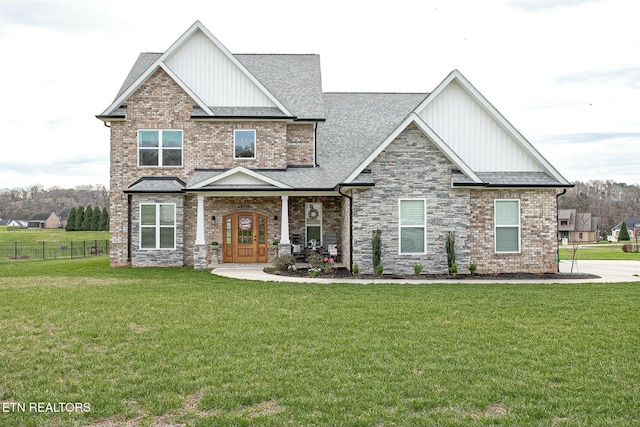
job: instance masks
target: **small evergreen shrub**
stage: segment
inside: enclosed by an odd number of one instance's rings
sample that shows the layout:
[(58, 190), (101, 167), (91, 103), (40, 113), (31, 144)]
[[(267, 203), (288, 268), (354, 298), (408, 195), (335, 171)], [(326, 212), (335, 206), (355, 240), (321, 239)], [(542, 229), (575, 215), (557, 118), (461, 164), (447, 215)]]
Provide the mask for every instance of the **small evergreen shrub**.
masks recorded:
[(354, 263), (352, 268), (352, 272), (354, 275), (358, 275), (359, 273), (359, 265), (356, 263)]
[(473, 263), (472, 262), (469, 266), (469, 269), (471, 274), (475, 274), (475, 273), (477, 269), (477, 264)]
[(414, 263), (413, 270), (415, 275), (420, 275), (422, 271), (423, 267), (422, 265), (418, 263)]
[(375, 275), (379, 276), (382, 275), (384, 269), (382, 265), (380, 264), (378, 264), (375, 268)]

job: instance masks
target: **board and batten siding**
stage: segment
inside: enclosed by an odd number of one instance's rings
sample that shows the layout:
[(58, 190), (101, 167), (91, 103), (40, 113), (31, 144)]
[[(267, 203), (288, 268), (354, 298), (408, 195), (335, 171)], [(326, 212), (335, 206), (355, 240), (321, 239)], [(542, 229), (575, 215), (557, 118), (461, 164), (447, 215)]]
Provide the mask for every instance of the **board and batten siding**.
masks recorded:
[(200, 31), (196, 31), (172, 56), (165, 60), (165, 64), (194, 92), (198, 94), (206, 105), (212, 107), (272, 107), (276, 106), (262, 90), (217, 46), (213, 43)]
[(544, 170), (537, 162), (491, 114), (457, 82), (453, 81), (436, 96), (419, 114), (424, 121), (461, 157), (464, 162), (477, 172), (510, 171), (517, 171), (540, 172)]

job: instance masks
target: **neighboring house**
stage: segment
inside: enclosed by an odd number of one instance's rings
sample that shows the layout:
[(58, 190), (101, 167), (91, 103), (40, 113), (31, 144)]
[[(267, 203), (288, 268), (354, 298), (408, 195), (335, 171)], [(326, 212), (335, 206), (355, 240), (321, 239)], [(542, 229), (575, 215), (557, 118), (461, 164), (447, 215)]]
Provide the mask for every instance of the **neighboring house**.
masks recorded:
[(59, 228), (60, 224), (59, 218), (57, 214), (53, 212), (49, 213), (39, 213), (32, 216), (28, 221), (28, 229), (50, 229)]
[(28, 226), (28, 220), (9, 220), (7, 224), (8, 227), (14, 227), (27, 228)]
[[(636, 237), (640, 238), (640, 216), (633, 216), (624, 220), (626, 224), (628, 233), (631, 240), (635, 240)], [(623, 222), (621, 222), (612, 228), (612, 236), (614, 241), (617, 241), (620, 231)]]
[(57, 214), (60, 220), (60, 227), (65, 229), (68, 221), (68, 219), (71, 208), (65, 208)]
[(594, 242), (599, 240), (598, 225), (598, 218), (589, 213), (580, 213), (573, 209), (559, 209), (558, 214), (558, 236), (559, 240), (565, 239), (569, 242)]
[[(412, 273), (414, 264), (423, 264), (423, 272), (447, 273), (446, 232), (455, 230), (456, 261), (460, 272), (468, 272), (469, 263), (476, 263), (478, 273), (515, 272), (556, 272), (557, 190), (572, 186), (458, 71), (453, 71), (430, 93), (322, 93), (320, 62), (318, 55), (232, 54), (198, 21), (163, 53), (141, 53), (111, 105), (98, 118), (110, 126), (111, 142), (110, 223), (112, 266), (192, 266), (205, 269), (210, 262), (235, 263), (271, 262), (278, 253), (291, 253), (291, 235), (302, 235), (307, 245), (314, 240), (324, 245), (326, 233), (337, 234), (340, 260), (350, 269), (356, 263), (362, 273), (373, 273), (372, 232), (382, 229), (382, 262), (385, 273)], [(220, 242), (220, 249), (211, 249), (211, 241)]]
[(0, 226), (7, 226), (9, 222), (9, 220), (6, 220), (0, 219)]

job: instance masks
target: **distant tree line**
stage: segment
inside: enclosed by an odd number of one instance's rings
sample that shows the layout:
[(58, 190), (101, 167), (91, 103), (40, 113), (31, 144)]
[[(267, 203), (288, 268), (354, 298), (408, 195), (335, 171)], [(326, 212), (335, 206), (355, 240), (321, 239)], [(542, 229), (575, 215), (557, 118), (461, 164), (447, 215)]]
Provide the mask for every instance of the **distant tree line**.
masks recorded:
[(109, 231), (109, 216), (106, 206), (101, 209), (96, 205), (93, 209), (90, 204), (86, 208), (82, 206), (71, 208), (65, 230), (68, 231)]
[(73, 206), (109, 206), (108, 191), (104, 186), (80, 185), (72, 189), (65, 189), (58, 187), (53, 187), (46, 189), (39, 183), (30, 187), (7, 189), (0, 189), (0, 218), (10, 220), (14, 219), (21, 220), (27, 220), (35, 214), (49, 212), (59, 213), (65, 208)]
[(595, 180), (585, 182), (575, 181), (573, 188), (568, 189), (567, 193), (559, 198), (559, 209), (575, 209), (579, 212), (589, 213), (598, 218), (598, 227), (603, 238), (610, 234), (613, 227), (632, 216), (640, 216), (640, 187), (636, 185), (629, 185), (622, 183), (616, 183), (610, 180), (605, 181)]

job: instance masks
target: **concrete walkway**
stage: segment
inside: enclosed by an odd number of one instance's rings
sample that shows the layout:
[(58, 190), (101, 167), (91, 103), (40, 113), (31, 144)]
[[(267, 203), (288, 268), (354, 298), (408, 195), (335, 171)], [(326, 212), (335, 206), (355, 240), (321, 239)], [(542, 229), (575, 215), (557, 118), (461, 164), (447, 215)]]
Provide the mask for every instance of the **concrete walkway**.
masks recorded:
[[(247, 280), (255, 280), (269, 282), (327, 283), (358, 283), (362, 284), (383, 283), (462, 283), (528, 283), (537, 282), (533, 280), (478, 280), (464, 279), (457, 281), (452, 279), (436, 280), (414, 280), (382, 278), (378, 279), (355, 279), (343, 278), (339, 279), (327, 278), (295, 277), (273, 275), (265, 273), (263, 269), (271, 264), (221, 264), (212, 270), (212, 274), (223, 277)], [(543, 280), (544, 283), (596, 283), (619, 282), (640, 282), (640, 262), (636, 261), (578, 261), (574, 267), (573, 273), (590, 274), (601, 276), (597, 279), (573, 279)], [(571, 262), (561, 262), (560, 273), (571, 273)]]

